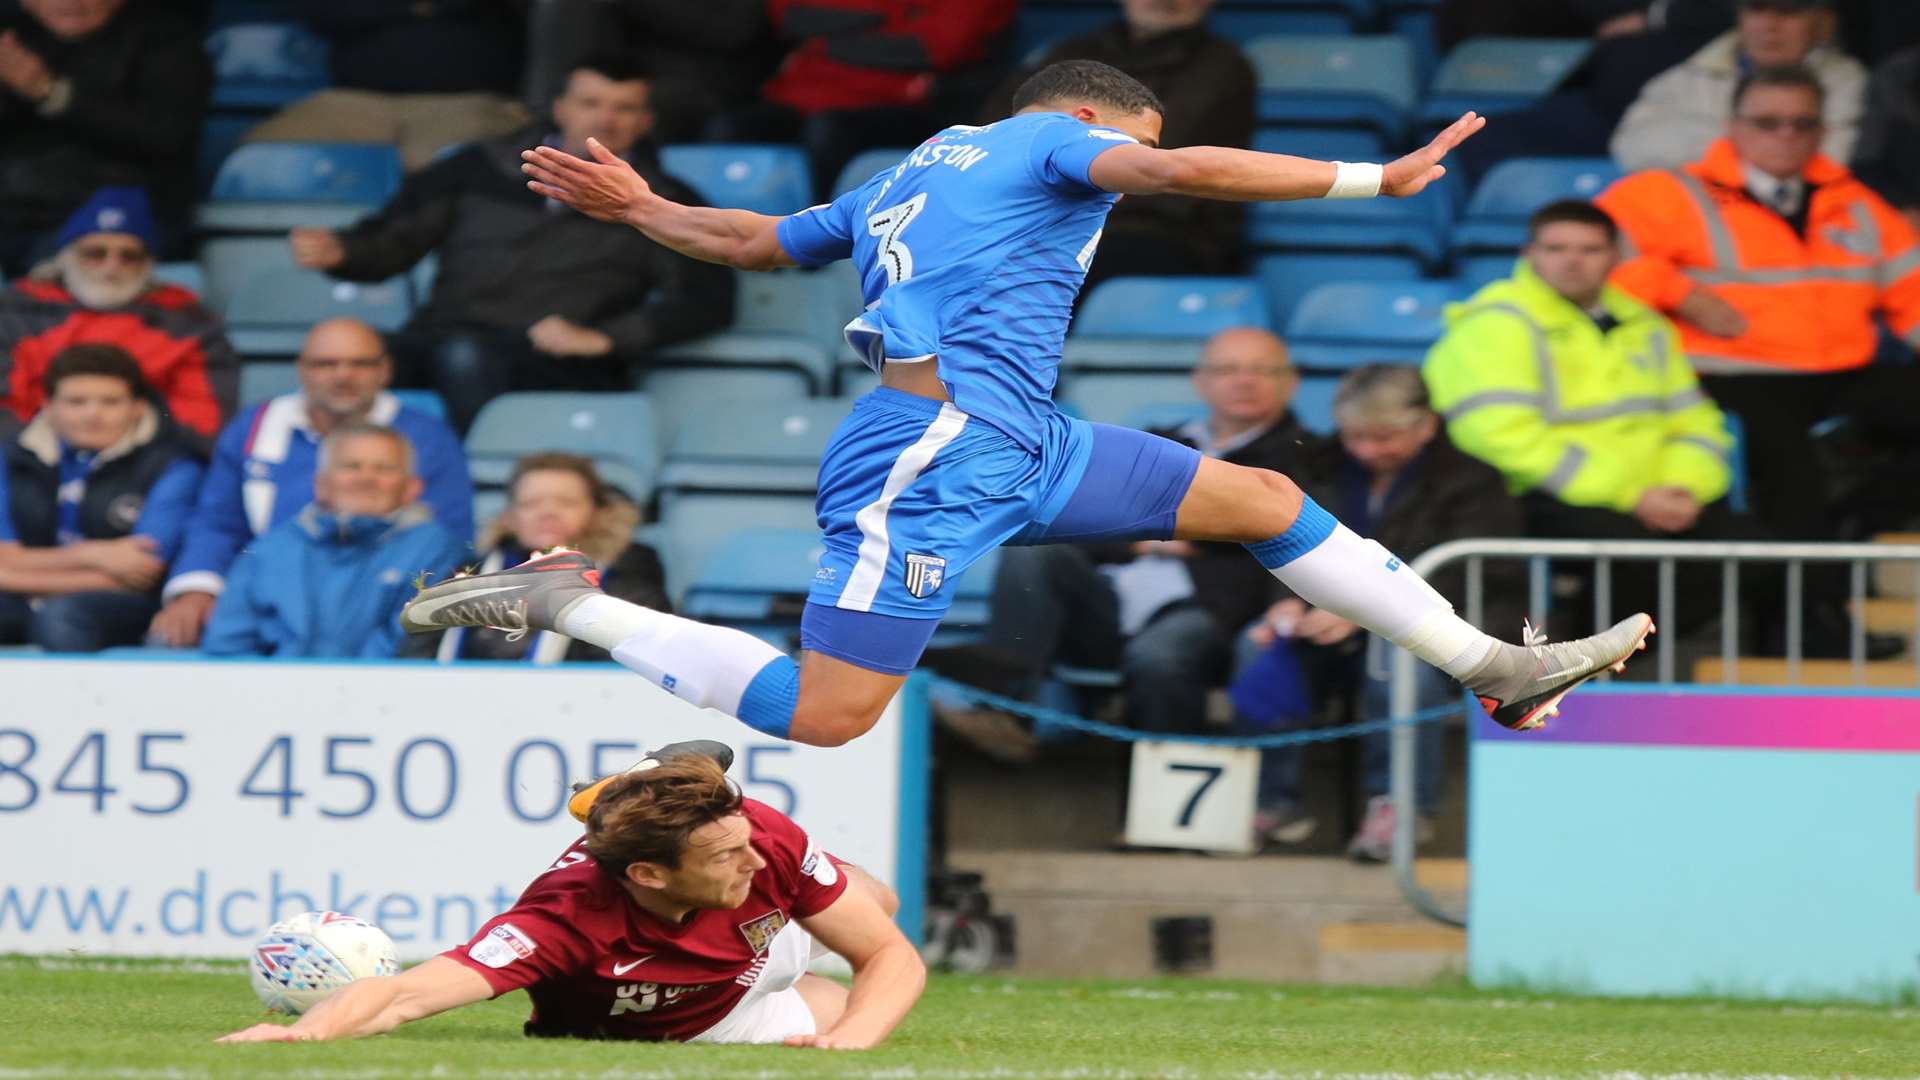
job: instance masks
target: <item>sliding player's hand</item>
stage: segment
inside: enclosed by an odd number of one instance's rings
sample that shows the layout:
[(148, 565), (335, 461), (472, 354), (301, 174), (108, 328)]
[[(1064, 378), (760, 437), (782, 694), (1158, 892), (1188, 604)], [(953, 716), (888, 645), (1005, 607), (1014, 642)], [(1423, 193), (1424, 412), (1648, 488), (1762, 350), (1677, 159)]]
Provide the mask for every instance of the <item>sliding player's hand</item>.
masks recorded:
[(783, 1043), (789, 1047), (846, 1050), (861, 1050), (870, 1048), (870, 1043), (838, 1037), (828, 1033), (789, 1036)]
[(555, 200), (598, 220), (621, 223), (629, 209), (651, 194), (650, 186), (629, 164), (605, 148), (597, 139), (589, 138), (586, 145), (592, 160), (582, 159), (552, 147), (540, 147), (524, 151), (522, 170), (529, 178), (528, 188), (536, 193)]
[(1384, 196), (1405, 197), (1416, 194), (1446, 174), (1446, 168), (1438, 163), (1454, 148), (1485, 126), (1486, 119), (1473, 112), (1468, 112), (1441, 132), (1426, 146), (1385, 165), (1380, 194)]
[(263, 1022), (220, 1038), (216, 1041), (220, 1043), (265, 1042), (290, 1042), (311, 1041), (311, 1036), (286, 1025)]

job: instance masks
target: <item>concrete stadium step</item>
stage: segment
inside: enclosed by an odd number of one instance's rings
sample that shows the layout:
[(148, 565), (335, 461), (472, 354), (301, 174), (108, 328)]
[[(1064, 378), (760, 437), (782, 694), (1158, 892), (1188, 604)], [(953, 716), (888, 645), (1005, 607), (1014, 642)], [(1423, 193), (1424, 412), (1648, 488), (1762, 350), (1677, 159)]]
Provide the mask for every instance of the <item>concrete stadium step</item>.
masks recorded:
[[(1359, 865), (1339, 857), (1217, 857), (1193, 854), (954, 850), (947, 860), (954, 869), (982, 872), (995, 911), (1015, 919), (1018, 973), (1138, 978), (1155, 974), (1153, 922), (1167, 917), (1206, 916), (1213, 921), (1213, 966), (1204, 975), (1284, 981), (1324, 981), (1387, 985), (1417, 983), (1464, 968), (1464, 936), (1426, 921), (1401, 899), (1388, 867)], [(1449, 907), (1463, 906), (1467, 872), (1464, 859), (1426, 859), (1417, 866), (1419, 880)]]
[[(1889, 561), (1873, 564), (1871, 571), (1872, 591), (1880, 597), (1912, 600), (1920, 597), (1920, 576), (1913, 567)], [(1884, 544), (1920, 544), (1920, 533), (1881, 533), (1872, 537), (1872, 542)]]
[(1863, 618), (1868, 632), (1913, 639), (1920, 624), (1920, 604), (1911, 599), (1887, 597), (1872, 597), (1849, 607), (1856, 617)]
[[(1860, 678), (1856, 681), (1852, 664), (1848, 659), (1805, 659), (1801, 661), (1797, 680), (1790, 677), (1788, 660), (1778, 657), (1737, 657), (1735, 680), (1742, 685), (1758, 685), (1840, 687), (1858, 685), (1870, 687), (1913, 687), (1920, 684), (1920, 669), (1911, 658), (1863, 662)], [(1698, 659), (1692, 668), (1693, 681), (1702, 684), (1720, 684), (1726, 668), (1719, 656)]]

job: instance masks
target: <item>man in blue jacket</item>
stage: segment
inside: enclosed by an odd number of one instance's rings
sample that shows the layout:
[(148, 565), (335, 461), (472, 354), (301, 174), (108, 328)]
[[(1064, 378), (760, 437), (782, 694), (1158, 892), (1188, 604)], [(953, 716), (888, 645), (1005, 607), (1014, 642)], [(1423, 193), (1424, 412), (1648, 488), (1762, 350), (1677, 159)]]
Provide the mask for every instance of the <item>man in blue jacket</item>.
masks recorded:
[(196, 645), (224, 585), (227, 571), (244, 546), (300, 512), (315, 496), (314, 475), (321, 440), (348, 424), (367, 423), (389, 427), (405, 436), (413, 448), (416, 471), (425, 488), (420, 500), (436, 521), (463, 541), (472, 535), (472, 488), (463, 448), (453, 430), (439, 418), (404, 406), (387, 390), (393, 366), (379, 333), (356, 319), (334, 319), (316, 325), (305, 341), (296, 364), (301, 390), (244, 409), (221, 432), (179, 556), (163, 592), (165, 605), (152, 621), (152, 637), (177, 648)]
[(467, 539), (434, 522), (432, 512), (418, 502), (424, 485), (415, 474), (412, 448), (406, 437), (393, 428), (359, 421), (335, 429), (320, 445), (313, 502), (265, 533), (234, 562), (206, 630), (203, 651), (211, 655), (238, 656), (387, 658), (394, 656), (402, 633), (396, 618), (422, 573), (438, 578), (451, 572), (467, 557)]

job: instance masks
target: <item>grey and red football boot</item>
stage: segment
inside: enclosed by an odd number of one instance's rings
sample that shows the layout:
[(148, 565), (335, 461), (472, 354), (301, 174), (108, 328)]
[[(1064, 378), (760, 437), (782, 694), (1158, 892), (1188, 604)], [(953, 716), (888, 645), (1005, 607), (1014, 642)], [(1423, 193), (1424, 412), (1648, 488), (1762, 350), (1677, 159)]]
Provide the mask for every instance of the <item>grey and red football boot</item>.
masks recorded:
[(411, 634), (458, 627), (486, 627), (507, 632), (516, 638), (532, 630), (554, 630), (564, 610), (591, 595), (601, 595), (599, 573), (593, 560), (581, 552), (558, 548), (513, 567), (486, 574), (460, 575), (424, 588), (405, 605), (399, 617), (402, 628)]
[(1583, 683), (1605, 671), (1621, 671), (1635, 652), (1643, 649), (1655, 628), (1651, 616), (1641, 613), (1630, 616), (1601, 633), (1572, 641), (1549, 644), (1534, 641), (1532, 627), (1528, 627), (1529, 644), (1522, 646), (1502, 643), (1481, 667), (1460, 681), (1476, 696), (1491, 718), (1509, 729), (1525, 730), (1542, 726), (1546, 718), (1557, 713), (1560, 700)]

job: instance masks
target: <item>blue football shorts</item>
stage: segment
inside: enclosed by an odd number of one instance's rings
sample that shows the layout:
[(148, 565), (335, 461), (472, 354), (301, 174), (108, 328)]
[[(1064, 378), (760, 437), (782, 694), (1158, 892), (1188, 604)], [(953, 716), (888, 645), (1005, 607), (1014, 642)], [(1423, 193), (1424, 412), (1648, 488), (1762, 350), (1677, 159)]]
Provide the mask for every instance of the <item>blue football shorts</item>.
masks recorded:
[(883, 387), (861, 397), (833, 435), (821, 463), (816, 507), (825, 545), (802, 621), (802, 646), (880, 673), (903, 674), (913, 669), (968, 567), (999, 545), (1171, 538), (1176, 514), (1199, 465), (1201, 454), (1189, 447), (1136, 430), (1082, 421), (1056, 413), (1048, 417), (1037, 454), (950, 404)]

